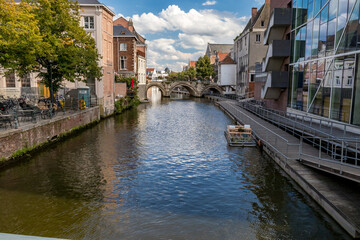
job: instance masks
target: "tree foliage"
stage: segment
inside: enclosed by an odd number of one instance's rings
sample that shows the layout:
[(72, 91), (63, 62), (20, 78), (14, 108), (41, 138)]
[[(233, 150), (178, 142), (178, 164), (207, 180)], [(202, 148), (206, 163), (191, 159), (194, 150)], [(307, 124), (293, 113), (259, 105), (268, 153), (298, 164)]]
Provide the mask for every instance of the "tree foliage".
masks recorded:
[[(39, 76), (45, 85), (56, 91), (58, 90), (64, 80), (71, 81), (84, 81), (90, 78), (100, 80), (102, 75), (98, 62), (100, 58), (96, 48), (95, 41), (80, 25), (80, 7), (76, 1), (62, 0), (25, 0), (18, 5), (11, 1), (7, 0), (0, 0), (1, 5), (0, 12), (0, 56), (0, 64), (5, 68), (22, 73), (33, 71), (39, 72)], [(11, 39), (13, 35), (16, 39)]]
[(170, 81), (190, 81), (197, 80), (196, 77), (196, 71), (194, 67), (192, 67), (184, 71), (178, 73), (172, 72), (171, 72), (167, 78)]
[(208, 78), (216, 76), (215, 75), (215, 73), (212, 65), (211, 65), (209, 57), (206, 55), (203, 57), (199, 57), (199, 58), (196, 64), (196, 73), (197, 77), (204, 79)]
[(19, 5), (10, 0), (0, 0), (0, 65), (7, 70), (13, 71), (16, 70), (20, 76), (34, 69), (37, 65), (36, 59), (42, 48), (42, 37), (39, 30), (37, 19), (34, 12), (38, 6), (32, 5), (26, 2), (21, 2)]
[(40, 7), (35, 9), (35, 15), (39, 25), (40, 33), (43, 39), (43, 51), (38, 55), (37, 59), (39, 70), (46, 69), (46, 71), (40, 71), (39, 75), (42, 79), (46, 86), (51, 87), (52, 83), (54, 91), (58, 90), (64, 80), (73, 81), (77, 80), (80, 81), (90, 78), (94, 78), (100, 80), (102, 75), (101, 70), (98, 64), (100, 57), (97, 51), (94, 39), (79, 25), (80, 21), (79, 6), (77, 2), (65, 0), (29, 0), (29, 2)]

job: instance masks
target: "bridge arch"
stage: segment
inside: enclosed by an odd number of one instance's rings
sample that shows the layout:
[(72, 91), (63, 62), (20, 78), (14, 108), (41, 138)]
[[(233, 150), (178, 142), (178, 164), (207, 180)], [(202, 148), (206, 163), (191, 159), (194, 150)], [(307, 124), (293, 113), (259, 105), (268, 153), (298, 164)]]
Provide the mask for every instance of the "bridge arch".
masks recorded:
[(198, 97), (199, 97), (199, 94), (197, 90), (194, 86), (192, 86), (190, 82), (186, 82), (180, 81), (182, 82), (177, 82), (171, 85), (170, 90), (169, 88), (169, 93), (170, 93), (177, 87), (183, 87), (189, 92), (191, 96)]
[(152, 83), (147, 84), (146, 87), (146, 93), (147, 95), (148, 90), (153, 87), (158, 87), (156, 88), (160, 89), (161, 93), (163, 97), (168, 95), (167, 94), (167, 93), (163, 85), (160, 83), (150, 82)]
[(208, 85), (210, 86), (206, 86), (202, 91), (200, 94), (200, 98), (201, 97), (208, 92), (208, 91), (213, 89), (214, 90), (215, 90), (221, 94), (223, 94), (224, 91), (223, 90), (220, 86), (216, 85)]

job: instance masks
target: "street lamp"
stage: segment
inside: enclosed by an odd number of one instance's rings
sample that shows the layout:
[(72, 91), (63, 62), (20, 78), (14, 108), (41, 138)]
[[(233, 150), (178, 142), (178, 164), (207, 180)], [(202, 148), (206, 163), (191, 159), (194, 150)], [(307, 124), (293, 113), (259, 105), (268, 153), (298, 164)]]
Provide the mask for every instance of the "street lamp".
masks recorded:
[(49, 109), (50, 113), (50, 118), (52, 118), (53, 108), (53, 87), (52, 72), (52, 65), (53, 61), (51, 60), (49, 60), (50, 66), (50, 96), (51, 104)]

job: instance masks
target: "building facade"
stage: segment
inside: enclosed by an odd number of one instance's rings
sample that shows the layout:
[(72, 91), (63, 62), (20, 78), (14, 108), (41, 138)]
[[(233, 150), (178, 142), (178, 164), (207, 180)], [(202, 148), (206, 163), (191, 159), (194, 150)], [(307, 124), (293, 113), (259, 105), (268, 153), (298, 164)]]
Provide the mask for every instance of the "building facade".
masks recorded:
[(137, 40), (135, 35), (134, 35), (126, 28), (120, 25), (116, 25), (118, 26), (113, 26), (114, 36), (114, 54), (115, 72), (119, 74), (119, 76), (124, 77), (135, 77), (137, 70), (137, 63), (136, 44)]
[[(95, 39), (98, 52), (102, 57), (99, 62), (99, 64), (102, 68), (104, 74), (100, 82), (93, 79), (88, 79), (86, 84), (90, 89), (93, 99), (95, 96), (100, 107), (100, 112), (102, 116), (106, 116), (112, 114), (114, 111), (115, 94), (114, 93), (115, 86), (114, 85), (114, 75), (113, 52), (113, 35), (112, 20), (115, 15), (113, 11), (109, 9), (106, 5), (102, 4), (96, 0), (78, 0), (80, 7), (80, 11), (81, 19), (80, 24)], [(82, 84), (76, 83), (77, 86)]]
[(263, 62), (259, 64), (256, 70), (255, 82), (254, 86), (255, 92), (254, 98), (258, 100), (262, 100), (267, 108), (286, 111), (287, 107), (287, 102), (289, 79), (290, 47), (291, 18), (292, 12), (291, 6), (292, 2), (291, 0), (279, 1), (272, 0), (270, 6), (271, 13), (268, 26), (264, 34), (264, 40), (263, 44), (269, 47)]
[(135, 29), (132, 19), (127, 20), (121, 16), (113, 22), (115, 34), (114, 35), (114, 57), (114, 61), (117, 62), (116, 71), (120, 76), (129, 77), (133, 76), (137, 77), (138, 81), (138, 95), (140, 99), (146, 99), (146, 68), (147, 64), (146, 57), (147, 50), (146, 39), (139, 34)]
[(298, 0), (293, 0), (293, 9), (291, 39), (290, 79), (288, 106), (292, 109), (356, 125), (360, 125), (360, 84), (360, 54), (360, 28), (359, 24), (360, 0), (332, 0), (328, 1), (314, 0), (310, 1)]
[(236, 93), (236, 64), (229, 54), (224, 58), (224, 60), (220, 62), (219, 63), (219, 70), (218, 80), (217, 84), (225, 89), (224, 94), (231, 95), (235, 95)]
[[(102, 116), (106, 116), (114, 112), (114, 76), (113, 55), (113, 51), (112, 47), (113, 43), (113, 37), (112, 20), (115, 13), (112, 11), (105, 5), (96, 0), (78, 0), (80, 7), (80, 26), (94, 38), (96, 43), (96, 47), (101, 57), (98, 65), (102, 68), (103, 76), (101, 81), (95, 81), (95, 79), (90, 78), (85, 81), (87, 82), (64, 82), (63, 87), (64, 85), (65, 92), (78, 87), (88, 86), (90, 89), (92, 101), (94, 99), (100, 107), (100, 112)], [(2, 77), (0, 80), (0, 88), (6, 88), (1, 92), (7, 92), (7, 96), (16, 96), (24, 94), (28, 91), (32, 93), (37, 92), (39, 96), (49, 97), (49, 91), (36, 79), (37, 73), (32, 73), (22, 80), (17, 76)], [(25, 90), (30, 86), (31, 90)], [(20, 2), (20, 0), (16, 0), (15, 2)]]
[(270, 0), (266, 0), (264, 5), (258, 10), (257, 8), (252, 8), (252, 12), (251, 17), (245, 28), (235, 40), (234, 43), (234, 59), (237, 65), (236, 70), (236, 94), (241, 97), (249, 94), (254, 92), (255, 69), (256, 63), (261, 63), (263, 59), (266, 54), (268, 46), (263, 44), (264, 34), (267, 27), (269, 21), (270, 11)]

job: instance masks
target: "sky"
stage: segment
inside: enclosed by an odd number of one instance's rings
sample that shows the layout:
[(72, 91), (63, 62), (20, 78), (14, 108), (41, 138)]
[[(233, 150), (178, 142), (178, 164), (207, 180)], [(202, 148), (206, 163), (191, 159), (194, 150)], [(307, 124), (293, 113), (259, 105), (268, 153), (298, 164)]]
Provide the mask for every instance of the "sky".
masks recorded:
[(115, 19), (122, 16), (128, 19), (132, 17), (136, 31), (147, 39), (146, 42), (148, 47), (147, 56), (147, 67), (159, 70), (163, 70), (167, 67), (173, 71), (181, 71), (183, 66), (188, 64), (189, 60), (196, 60), (205, 54), (207, 43), (211, 43), (232, 44), (234, 39), (244, 28), (250, 17), (252, 7), (260, 8), (265, 0), (175, 0), (171, 1), (161, 0), (99, 0), (106, 5), (116, 13)]

